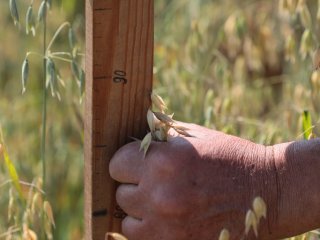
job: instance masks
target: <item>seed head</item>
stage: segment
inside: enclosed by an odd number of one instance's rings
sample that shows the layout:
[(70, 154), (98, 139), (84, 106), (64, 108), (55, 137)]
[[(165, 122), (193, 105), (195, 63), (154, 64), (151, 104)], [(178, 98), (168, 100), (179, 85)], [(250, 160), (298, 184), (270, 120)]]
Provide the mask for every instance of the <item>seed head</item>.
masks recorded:
[(152, 134), (150, 133), (148, 133), (144, 138), (141, 143), (140, 148), (139, 152), (140, 151), (143, 149), (144, 151), (144, 157), (145, 157), (147, 152), (152, 140)]
[(71, 69), (74, 76), (78, 81), (80, 78), (80, 70), (75, 60), (73, 60), (71, 64)]
[(0, 142), (0, 157), (2, 155), (4, 150), (3, 151), (3, 146)]
[(293, 36), (291, 35), (286, 39), (285, 48), (285, 58), (286, 60), (292, 62), (290, 63), (295, 63), (296, 57), (296, 42)]
[(147, 113), (147, 120), (150, 130), (152, 133), (155, 132), (156, 128), (155, 123), (155, 116), (153, 112), (149, 109)]
[(317, 14), (316, 19), (317, 17), (317, 21), (320, 21), (320, 1), (318, 1), (318, 5)]
[(34, 214), (35, 214), (36, 210), (37, 209), (41, 209), (42, 203), (42, 197), (40, 193), (38, 192), (36, 192), (33, 197), (32, 199), (31, 208), (31, 213)]
[(310, 30), (308, 29), (306, 29), (303, 34), (301, 39), (300, 52), (301, 55), (304, 60), (311, 51), (312, 53), (313, 43), (312, 34)]
[(36, 185), (38, 189), (42, 189), (43, 185), (43, 180), (40, 176), (37, 180), (37, 181)]
[(320, 47), (319, 47), (314, 51), (313, 56), (313, 68), (314, 70), (318, 70), (320, 67)]
[(37, 236), (35, 232), (29, 228), (27, 224), (23, 224), (23, 239), (26, 240), (37, 240)]
[(154, 112), (154, 114), (156, 117), (158, 119), (163, 123), (169, 126), (172, 126), (174, 124), (174, 120), (172, 119), (173, 115), (167, 115), (161, 112)]
[(41, 3), (40, 8), (39, 6), (38, 17), (38, 22), (39, 22), (43, 21), (46, 17), (47, 11), (47, 5), (45, 0), (43, 0)]
[(9, 2), (9, 6), (12, 18), (13, 18), (15, 26), (16, 25), (20, 24), (19, 23), (19, 15), (17, 6), (16, 1), (17, 0), (10, 0)]
[(55, 96), (56, 88), (56, 71), (55, 64), (51, 58), (48, 58), (46, 62), (46, 69), (47, 73), (46, 82), (46, 86), (48, 89), (49, 85), (51, 89), (51, 93), (53, 97)]
[(76, 45), (76, 39), (73, 28), (71, 27), (70, 26), (68, 33), (68, 35), (69, 45), (71, 49), (74, 49)]
[(33, 8), (31, 4), (28, 8), (26, 15), (26, 34), (28, 35), (31, 30), (32, 33), (34, 37), (35, 35), (35, 29), (33, 15)]
[(110, 232), (106, 234), (105, 239), (106, 240), (108, 239), (108, 236), (110, 236), (115, 240), (128, 240), (127, 238), (122, 235), (118, 233), (112, 233)]
[(49, 240), (53, 239), (52, 230), (52, 226), (50, 222), (49, 221), (45, 221), (44, 224), (44, 229), (48, 240)]
[(47, 7), (49, 10), (52, 6), (52, 0), (47, 0)]
[(22, 66), (21, 80), (22, 82), (22, 94), (24, 94), (26, 90), (26, 87), (29, 75), (29, 63), (27, 58), (26, 58), (23, 63)]
[(311, 140), (317, 138), (317, 137), (312, 131), (308, 137), (308, 140)]
[(300, 9), (299, 8), (299, 13), (301, 21), (301, 22), (304, 28), (309, 29), (311, 28), (312, 24), (312, 20), (310, 12), (306, 4), (305, 3), (303, 4), (302, 2)]
[(253, 211), (251, 209), (249, 210), (248, 211), (246, 215), (245, 222), (245, 233), (247, 236), (251, 228), (252, 227), (256, 237), (258, 236), (257, 223), (258, 225), (256, 217)]
[(256, 216), (258, 223), (261, 218), (262, 217), (266, 218), (267, 210), (266, 204), (262, 198), (260, 197), (256, 197), (253, 202), (253, 209)]
[(287, 6), (289, 11), (291, 14), (295, 13), (297, 6), (297, 1), (295, 0), (287, 0), (286, 3), (287, 1)]
[(44, 201), (43, 208), (44, 211), (48, 219), (52, 225), (54, 228), (55, 226), (55, 222), (54, 220), (52, 208), (49, 202), (48, 201)]
[(8, 211), (8, 221), (9, 221), (11, 220), (15, 210), (15, 203), (14, 198), (10, 196), (9, 200)]
[(80, 74), (79, 78), (80, 76), (79, 82), (80, 80), (80, 91), (81, 97), (82, 97), (85, 91), (85, 73), (83, 69), (80, 70)]
[(219, 240), (229, 240), (230, 238), (230, 234), (228, 230), (227, 229), (223, 229), (220, 233), (219, 238)]
[(163, 113), (166, 108), (167, 108), (165, 103), (162, 98), (158, 95), (154, 93), (152, 93), (151, 96), (152, 103)]
[(24, 213), (23, 218), (23, 223), (25, 224), (29, 224), (27, 223), (31, 222), (32, 216), (30, 209), (28, 207)]

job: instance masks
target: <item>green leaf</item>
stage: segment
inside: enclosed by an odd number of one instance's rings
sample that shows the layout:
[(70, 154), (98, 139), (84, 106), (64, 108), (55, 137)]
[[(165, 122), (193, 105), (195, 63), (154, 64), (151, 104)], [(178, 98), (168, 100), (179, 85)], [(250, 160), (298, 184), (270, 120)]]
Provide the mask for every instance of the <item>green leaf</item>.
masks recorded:
[(303, 124), (302, 128), (303, 126), (304, 139), (306, 139), (307, 140), (312, 133), (312, 127), (313, 129), (311, 115), (309, 111), (305, 110), (303, 113), (303, 118), (302, 122)]
[(15, 167), (12, 162), (7, 151), (5, 147), (3, 147), (3, 155), (5, 162), (6, 167), (9, 173), (9, 174), (14, 186), (18, 193), (20, 198), (23, 199), (23, 196), (21, 187), (19, 181), (19, 177)]

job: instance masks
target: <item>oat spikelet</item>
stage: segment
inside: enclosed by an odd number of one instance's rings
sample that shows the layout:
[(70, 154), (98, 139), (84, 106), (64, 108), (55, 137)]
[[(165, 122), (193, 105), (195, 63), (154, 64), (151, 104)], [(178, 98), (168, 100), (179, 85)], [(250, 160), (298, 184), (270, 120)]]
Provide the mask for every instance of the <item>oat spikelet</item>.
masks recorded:
[(43, 184), (43, 180), (40, 176), (37, 180), (36, 188), (37, 186), (37, 188), (42, 190)]
[(153, 133), (154, 132), (156, 128), (155, 121), (155, 116), (153, 112), (149, 109), (147, 113), (147, 120), (150, 130)]
[(36, 233), (27, 226), (29, 225), (23, 224), (23, 240), (36, 240), (38, 239)]
[(140, 152), (143, 148), (144, 152), (144, 157), (145, 157), (147, 152), (152, 140), (152, 134), (150, 133), (148, 133), (144, 138), (141, 143), (140, 148)]
[(228, 230), (227, 229), (223, 229), (220, 233), (219, 238), (219, 240), (229, 240), (230, 238), (230, 234)]
[(19, 14), (16, 2), (16, 0), (9, 0), (9, 6), (12, 18), (13, 18), (14, 22), (15, 25), (19, 25)]
[(317, 137), (313, 132), (311, 133), (310, 133), (309, 137), (308, 135), (308, 140), (311, 140), (317, 138)]
[(36, 192), (33, 197), (32, 199), (31, 208), (31, 213), (34, 214), (35, 214), (37, 209), (41, 209), (42, 203), (42, 197), (40, 193), (38, 192)]
[(158, 119), (165, 124), (171, 126), (175, 123), (173, 119), (172, 118), (173, 115), (167, 115), (161, 112), (154, 112), (154, 114), (156, 117)]
[(266, 204), (264, 200), (260, 197), (256, 197), (253, 202), (253, 209), (256, 216), (258, 223), (262, 217), (266, 218), (267, 210)]
[(128, 240), (126, 237), (118, 233), (112, 233), (110, 232), (106, 234), (105, 240), (108, 240), (108, 236), (110, 236), (115, 240)]
[(46, 214), (46, 215), (48, 218), (53, 227), (55, 227), (55, 222), (54, 220), (52, 208), (49, 202), (48, 201), (44, 201), (43, 205), (43, 209)]
[(248, 211), (246, 215), (245, 222), (245, 233), (247, 236), (251, 228), (252, 227), (256, 237), (258, 236), (257, 221), (256, 217), (253, 211), (251, 209), (249, 210)]
[(172, 128), (178, 133), (184, 136), (191, 137), (191, 135), (187, 133), (187, 128), (178, 125), (173, 119), (173, 114), (169, 115), (165, 114), (164, 110), (166, 109), (166, 105), (161, 97), (153, 93), (152, 92), (151, 98), (153, 105), (158, 108), (161, 112), (155, 112), (149, 109), (147, 113), (147, 121), (151, 132), (147, 134), (142, 141), (140, 147), (140, 152), (143, 148), (144, 152), (144, 158), (152, 141), (159, 141), (163, 142), (168, 141), (169, 131)]
[(320, 49), (319, 47), (317, 48), (316, 49), (313, 54), (313, 69), (315, 72), (313, 73), (318, 73), (318, 72), (314, 70), (318, 70), (320, 67)]
[(158, 95), (154, 93), (152, 93), (151, 96), (152, 103), (162, 112), (164, 112), (165, 109), (167, 109), (166, 105), (163, 99)]
[(310, 12), (306, 4), (301, 4), (300, 11), (299, 11), (301, 22), (304, 28), (309, 29), (312, 27), (312, 20)]
[(14, 213), (13, 213), (15, 208), (14, 203), (14, 199), (12, 198), (10, 198), (8, 208), (8, 221), (9, 221), (11, 220)]
[(47, 237), (48, 240), (49, 240), (53, 239), (52, 230), (52, 226), (50, 222), (49, 221), (45, 221), (44, 226), (45, 233)]

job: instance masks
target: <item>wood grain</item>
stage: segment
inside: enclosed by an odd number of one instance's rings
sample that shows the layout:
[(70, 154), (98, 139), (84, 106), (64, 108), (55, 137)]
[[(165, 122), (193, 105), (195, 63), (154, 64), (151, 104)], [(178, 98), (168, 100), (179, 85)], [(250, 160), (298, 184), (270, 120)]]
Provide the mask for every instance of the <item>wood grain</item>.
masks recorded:
[(87, 81), (86, 90), (85, 121), (85, 239), (103, 240), (107, 231), (120, 232), (121, 228), (121, 219), (125, 216), (121, 209), (116, 205), (115, 192), (117, 185), (110, 177), (108, 169), (109, 161), (118, 148), (128, 142), (131, 136), (140, 138), (144, 136), (147, 128), (146, 117), (147, 110), (150, 105), (150, 94), (152, 90), (153, 66), (153, 31), (154, 23), (153, 0), (86, 0), (86, 77)]

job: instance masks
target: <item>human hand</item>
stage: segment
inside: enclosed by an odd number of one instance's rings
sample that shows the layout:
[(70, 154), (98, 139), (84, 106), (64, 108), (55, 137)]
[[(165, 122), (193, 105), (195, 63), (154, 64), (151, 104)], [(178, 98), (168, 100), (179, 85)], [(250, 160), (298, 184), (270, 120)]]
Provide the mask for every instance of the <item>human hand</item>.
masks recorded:
[[(131, 240), (141, 239), (152, 240), (175, 240), (218, 239), (221, 230), (225, 228), (229, 230), (232, 239), (240, 239), (244, 238), (245, 218), (246, 212), (250, 209), (253, 200), (256, 196), (260, 196), (267, 202), (267, 220), (262, 220), (259, 225), (259, 239), (279, 239), (280, 235), (276, 228), (277, 212), (277, 196), (278, 192), (273, 150), (246, 140), (242, 139), (192, 124), (183, 124), (190, 129), (189, 133), (195, 137), (172, 137), (166, 143), (152, 142), (145, 159), (139, 149), (140, 142), (130, 143), (119, 150), (114, 156), (110, 164), (110, 173), (113, 178), (121, 183), (117, 191), (116, 197), (119, 205), (129, 215), (122, 221), (122, 232)], [(251, 230), (246, 239), (254, 239), (254, 235)]]

